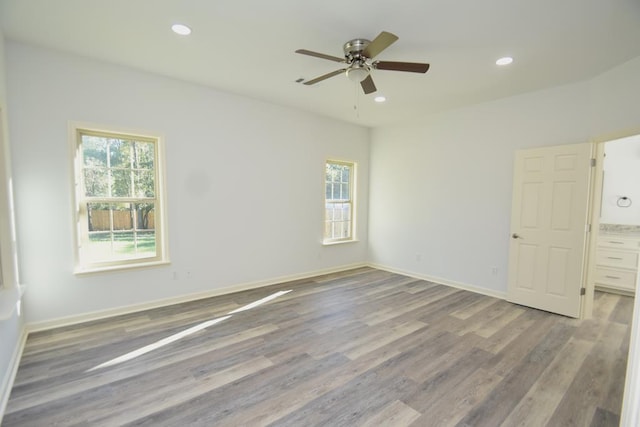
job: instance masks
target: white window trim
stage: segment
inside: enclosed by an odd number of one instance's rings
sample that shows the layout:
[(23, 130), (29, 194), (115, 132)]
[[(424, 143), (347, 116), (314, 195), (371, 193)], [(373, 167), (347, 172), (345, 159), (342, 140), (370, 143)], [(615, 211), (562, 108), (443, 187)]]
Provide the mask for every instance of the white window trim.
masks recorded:
[[(357, 164), (355, 161), (345, 160), (340, 160), (329, 158), (323, 164), (323, 211), (322, 222), (323, 226), (322, 233), (322, 244), (325, 246), (337, 245), (341, 244), (358, 242), (356, 234), (357, 226), (356, 222), (357, 214)], [(351, 167), (350, 182), (350, 201), (351, 205), (350, 232), (350, 237), (337, 239), (327, 239), (324, 233), (324, 229), (326, 221), (326, 205), (327, 201), (326, 196), (326, 165), (329, 163), (347, 165)]]
[[(166, 183), (166, 166), (164, 138), (157, 133), (132, 129), (115, 127), (83, 122), (69, 122), (68, 131), (71, 163), (71, 180), (72, 208), (73, 250), (75, 263), (74, 274), (79, 275), (110, 271), (118, 271), (126, 269), (137, 269), (169, 264), (168, 225)], [(83, 198), (81, 194), (82, 189), (82, 159), (80, 155), (78, 135), (82, 131), (87, 131), (93, 133), (113, 134), (144, 139), (153, 139), (156, 143), (156, 159), (157, 180), (156, 184), (157, 198), (155, 209), (160, 215), (155, 224), (157, 257), (98, 263), (84, 265), (81, 260), (80, 248), (82, 236), (83, 236), (80, 209)]]

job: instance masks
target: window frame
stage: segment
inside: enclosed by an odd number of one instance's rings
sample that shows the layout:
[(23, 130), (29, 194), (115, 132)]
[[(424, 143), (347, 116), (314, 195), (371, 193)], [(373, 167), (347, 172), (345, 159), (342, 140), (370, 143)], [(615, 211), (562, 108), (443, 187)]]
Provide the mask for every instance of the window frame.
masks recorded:
[[(69, 140), (72, 152), (72, 180), (73, 226), (74, 236), (73, 240), (74, 250), (74, 274), (80, 274), (145, 267), (168, 264), (169, 260), (165, 180), (165, 161), (164, 140), (160, 135), (148, 132), (102, 126), (92, 124), (69, 122)], [(86, 197), (84, 189), (84, 163), (82, 145), (82, 135), (87, 135), (154, 143), (155, 196), (152, 200), (154, 204), (154, 229), (156, 255), (152, 257), (136, 257), (127, 259), (95, 261), (87, 259), (87, 255), (83, 251), (83, 247), (89, 240), (87, 203), (132, 203), (149, 202), (149, 198), (133, 197)]]
[[(324, 211), (323, 218), (323, 239), (322, 241), (324, 245), (330, 245), (357, 241), (356, 236), (356, 193), (357, 171), (357, 163), (353, 161), (327, 159), (324, 163), (323, 196), (323, 207)], [(341, 198), (339, 202), (337, 199), (327, 199), (326, 194), (326, 188), (328, 183), (326, 170), (328, 165), (334, 165), (347, 166), (350, 168), (349, 181), (349, 199), (346, 201)], [(350, 208), (349, 229), (347, 237), (335, 238), (327, 237), (326, 231), (328, 222), (338, 222), (327, 219), (327, 203), (334, 203), (349, 204)], [(329, 200), (337, 200), (333, 202)]]

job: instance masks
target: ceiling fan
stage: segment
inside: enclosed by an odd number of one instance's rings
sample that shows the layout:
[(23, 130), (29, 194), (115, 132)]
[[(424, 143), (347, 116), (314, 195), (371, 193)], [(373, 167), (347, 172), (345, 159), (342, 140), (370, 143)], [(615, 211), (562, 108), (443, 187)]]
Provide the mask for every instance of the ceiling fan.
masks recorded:
[(377, 90), (371, 75), (371, 70), (374, 69), (420, 73), (426, 73), (429, 68), (429, 63), (419, 63), (372, 60), (379, 54), (397, 40), (397, 36), (384, 30), (372, 41), (365, 39), (353, 39), (343, 45), (344, 58), (324, 54), (304, 49), (299, 49), (294, 52), (346, 64), (347, 67), (334, 71), (304, 82), (305, 85), (312, 85), (334, 76), (345, 73), (348, 78), (360, 83), (365, 94), (370, 94)]

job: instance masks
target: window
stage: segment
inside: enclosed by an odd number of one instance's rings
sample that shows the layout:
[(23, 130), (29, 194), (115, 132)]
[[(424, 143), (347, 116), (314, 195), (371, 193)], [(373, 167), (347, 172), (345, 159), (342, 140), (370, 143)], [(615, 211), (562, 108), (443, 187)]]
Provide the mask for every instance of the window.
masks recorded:
[(167, 261), (166, 240), (163, 224), (163, 178), (161, 164), (161, 146), (159, 138), (75, 128), (75, 140), (74, 144), (75, 164), (77, 242), (77, 272), (90, 271), (145, 265)]
[(329, 243), (354, 240), (353, 232), (354, 214), (354, 201), (353, 192), (355, 173), (355, 164), (353, 163), (334, 161), (327, 161), (326, 166), (325, 189), (325, 213), (324, 242)]

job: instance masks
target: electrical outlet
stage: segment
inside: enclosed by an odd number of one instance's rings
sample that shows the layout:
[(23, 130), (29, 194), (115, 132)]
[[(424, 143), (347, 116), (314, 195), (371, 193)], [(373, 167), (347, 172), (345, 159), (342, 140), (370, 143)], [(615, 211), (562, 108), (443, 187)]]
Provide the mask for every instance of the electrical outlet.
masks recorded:
[(498, 268), (494, 266), (494, 267), (491, 268), (491, 272), (493, 276), (497, 276), (498, 274)]

